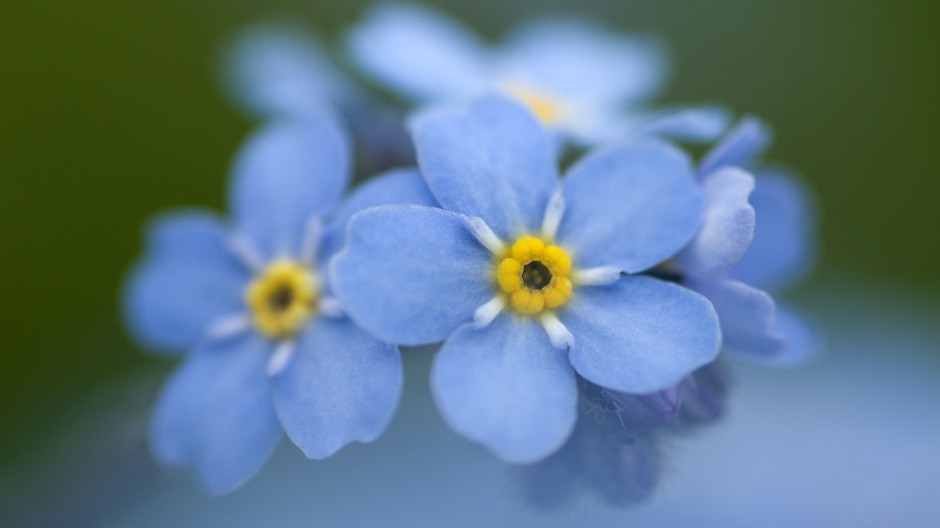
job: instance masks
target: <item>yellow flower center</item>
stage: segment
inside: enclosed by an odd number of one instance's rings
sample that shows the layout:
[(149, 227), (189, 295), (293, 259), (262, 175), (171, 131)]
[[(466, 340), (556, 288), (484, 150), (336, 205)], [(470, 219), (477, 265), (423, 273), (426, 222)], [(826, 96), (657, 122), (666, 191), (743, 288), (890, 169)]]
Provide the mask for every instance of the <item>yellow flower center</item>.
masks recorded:
[(251, 283), (246, 292), (246, 303), (252, 313), (254, 323), (258, 330), (269, 337), (279, 339), (296, 335), (315, 312), (318, 298), (316, 279), (311, 269), (299, 263), (289, 260), (279, 260), (272, 263)]
[(557, 246), (550, 244), (546, 245), (540, 238), (526, 236), (518, 239), (496, 266), (496, 278), (499, 288), (508, 298), (509, 304), (520, 313), (528, 315), (538, 314), (546, 309), (553, 309), (561, 306), (570, 299), (572, 292), (572, 283), (568, 275), (571, 270), (571, 259), (567, 252)]
[(529, 108), (532, 113), (545, 125), (551, 125), (556, 123), (561, 116), (563, 108), (563, 104), (556, 99), (545, 94), (529, 88), (518, 86), (514, 86), (507, 89), (509, 94)]

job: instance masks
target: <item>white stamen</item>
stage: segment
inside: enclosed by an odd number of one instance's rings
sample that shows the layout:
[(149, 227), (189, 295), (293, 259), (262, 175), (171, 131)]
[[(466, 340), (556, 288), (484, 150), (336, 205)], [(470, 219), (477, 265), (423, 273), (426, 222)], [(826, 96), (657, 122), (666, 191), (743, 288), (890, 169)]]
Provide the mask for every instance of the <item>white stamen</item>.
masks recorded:
[(476, 310), (473, 317), (473, 326), (477, 328), (482, 328), (490, 324), (501, 312), (505, 306), (505, 297), (501, 295), (497, 295)]
[(212, 322), (209, 327), (206, 333), (206, 338), (210, 340), (221, 340), (236, 336), (251, 329), (252, 323), (251, 317), (247, 314), (241, 313), (223, 317)]
[(342, 303), (338, 298), (332, 297), (324, 297), (320, 299), (318, 306), (318, 314), (330, 318), (342, 318), (345, 314), (344, 308)]
[(229, 247), (233, 252), (248, 269), (256, 273), (262, 272), (265, 267), (265, 260), (261, 254), (253, 244), (246, 238), (238, 233), (233, 233), (229, 239)]
[(547, 240), (553, 240), (560, 224), (565, 210), (565, 204), (563, 196), (560, 191), (556, 191), (550, 199), (543, 218), (542, 229), (542, 237)]
[(547, 333), (552, 345), (560, 349), (571, 349), (574, 345), (574, 337), (566, 327), (554, 314), (548, 313), (541, 316), (540, 320)]
[(311, 268), (315, 263), (319, 246), (324, 234), (324, 227), (323, 223), (319, 217), (310, 217), (305, 225), (301, 249), (301, 262)]
[(486, 223), (484, 220), (478, 217), (469, 217), (467, 221), (468, 226), (476, 239), (493, 254), (499, 255), (505, 252), (506, 248), (503, 242)]
[(267, 375), (274, 376), (280, 373), (286, 367), (293, 355), (296, 347), (294, 340), (287, 340), (279, 342), (267, 364)]
[(596, 268), (580, 269), (574, 270), (572, 274), (572, 279), (577, 283), (581, 285), (607, 285), (616, 282), (620, 277), (621, 272), (619, 268), (612, 266), (601, 266)]

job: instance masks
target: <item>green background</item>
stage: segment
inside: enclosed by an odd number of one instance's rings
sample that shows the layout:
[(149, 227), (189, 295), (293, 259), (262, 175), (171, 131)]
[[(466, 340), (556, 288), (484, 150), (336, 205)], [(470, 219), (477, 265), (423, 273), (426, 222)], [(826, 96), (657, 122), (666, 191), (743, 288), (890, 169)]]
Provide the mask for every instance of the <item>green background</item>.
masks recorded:
[[(153, 213), (189, 204), (222, 208), (227, 164), (252, 125), (228, 106), (215, 85), (214, 61), (221, 40), (246, 24), (277, 14), (299, 15), (333, 41), (361, 11), (366, 2), (251, 2), (244, 0), (138, 2), (7, 0), (0, 9), (0, 272), (3, 309), (0, 354), (0, 469), (54, 437), (62, 424), (97, 393), (125, 378), (172, 369), (172, 363), (145, 355), (124, 334), (118, 304), (122, 280), (140, 249), (142, 225)], [(567, 5), (623, 28), (655, 31), (672, 43), (678, 68), (665, 102), (719, 101), (766, 118), (778, 133), (773, 157), (800, 168), (817, 192), (821, 206), (824, 278), (846, 274), (860, 275), (935, 294), (940, 290), (937, 208), (940, 70), (937, 3), (881, 0), (727, 0), (720, 2), (663, 0), (644, 2), (580, 2)], [(491, 37), (539, 10), (566, 8), (565, 2), (479, 0), (438, 4)]]

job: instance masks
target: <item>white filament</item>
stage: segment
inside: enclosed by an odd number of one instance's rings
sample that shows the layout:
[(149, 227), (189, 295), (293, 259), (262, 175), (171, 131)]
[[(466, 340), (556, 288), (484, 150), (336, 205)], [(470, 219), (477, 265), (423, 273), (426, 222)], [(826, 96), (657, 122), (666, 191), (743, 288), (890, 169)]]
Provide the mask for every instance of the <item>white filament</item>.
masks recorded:
[(563, 323), (552, 313), (546, 313), (540, 317), (542, 325), (545, 329), (552, 345), (556, 348), (570, 350), (574, 345), (574, 337)]
[(486, 223), (484, 220), (478, 217), (468, 217), (467, 224), (475, 238), (494, 255), (499, 255), (505, 252), (506, 248), (503, 242)]

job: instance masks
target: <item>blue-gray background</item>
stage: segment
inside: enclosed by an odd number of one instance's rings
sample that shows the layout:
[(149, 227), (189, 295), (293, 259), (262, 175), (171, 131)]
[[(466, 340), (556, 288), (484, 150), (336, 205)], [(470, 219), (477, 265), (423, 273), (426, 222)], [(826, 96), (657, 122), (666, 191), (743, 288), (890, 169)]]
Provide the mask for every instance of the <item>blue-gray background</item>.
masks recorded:
[[(85, 414), (90, 405), (107, 405), (112, 388), (137, 379), (159, 379), (173, 364), (143, 355), (122, 331), (117, 302), (123, 276), (140, 249), (141, 224), (154, 212), (187, 204), (222, 207), (226, 172), (231, 156), (252, 125), (228, 106), (215, 86), (214, 63), (219, 44), (235, 30), (273, 15), (299, 16), (333, 41), (367, 4), (361, 0), (319, 2), (230, 0), (139, 2), (7, 0), (0, 9), (0, 273), (4, 303), (0, 355), (0, 474), (23, 475), (26, 468), (41, 467), (48, 451), (74, 423), (97, 418)], [(658, 32), (672, 44), (677, 64), (676, 77), (664, 100), (679, 102), (719, 101), (766, 118), (778, 133), (772, 156), (800, 168), (820, 196), (824, 258), (819, 282), (851, 275), (859, 285), (873, 279), (930, 298), (940, 292), (938, 226), (940, 87), (938, 3), (923, 1), (857, 0), (590, 1), (478, 0), (435, 3), (491, 37), (537, 12), (564, 10), (594, 15), (622, 29)], [(145, 398), (128, 406), (145, 412), (150, 402)], [(893, 311), (889, 298), (879, 309)]]

